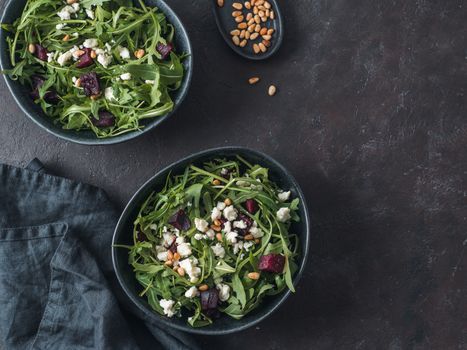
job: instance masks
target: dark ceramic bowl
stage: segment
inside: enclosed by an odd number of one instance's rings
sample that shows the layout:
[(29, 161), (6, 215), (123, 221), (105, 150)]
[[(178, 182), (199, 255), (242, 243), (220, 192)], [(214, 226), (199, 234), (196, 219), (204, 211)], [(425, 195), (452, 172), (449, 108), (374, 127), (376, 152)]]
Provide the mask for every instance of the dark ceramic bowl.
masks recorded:
[(285, 291), (278, 295), (265, 298), (262, 304), (242, 319), (238, 321), (224, 314), (211, 325), (201, 328), (193, 328), (186, 323), (186, 319), (174, 317), (170, 318), (162, 316), (152, 310), (146, 300), (138, 295), (142, 289), (136, 280), (132, 268), (128, 263), (128, 250), (121, 248), (116, 248), (115, 245), (133, 245), (133, 222), (137, 216), (141, 206), (151, 192), (156, 191), (162, 188), (169, 173), (174, 174), (181, 174), (188, 164), (201, 165), (205, 162), (219, 157), (234, 158), (236, 154), (244, 157), (247, 161), (265, 166), (270, 169), (270, 178), (282, 188), (291, 190), (293, 197), (298, 197), (300, 201), (299, 214), (302, 221), (293, 224), (291, 230), (299, 236), (301, 252), (297, 262), (299, 269), (294, 277), (293, 282), (296, 286), (301, 277), (307, 260), (310, 229), (310, 221), (305, 198), (297, 182), (285, 168), (273, 159), (262, 153), (245, 148), (237, 147), (228, 147), (208, 150), (192, 155), (173, 164), (160, 171), (142, 186), (131, 199), (122, 214), (116, 227), (113, 238), (112, 256), (114, 269), (118, 279), (127, 297), (124, 301), (126, 307), (134, 313), (145, 318), (166, 326), (193, 333), (209, 335), (216, 335), (236, 332), (251, 327), (267, 317), (279, 307), (291, 293), (289, 290)]
[[(55, 122), (50, 118), (45, 115), (39, 106), (35, 104), (29, 95), (29, 88), (22, 85), (18, 82), (10, 79), (4, 75), (7, 85), (14, 99), (26, 115), (37, 124), (50, 133), (60, 138), (80, 144), (93, 145), (99, 145), (114, 144), (130, 140), (152, 130), (173, 114), (182, 102), (186, 95), (191, 81), (193, 63), (192, 50), (188, 35), (182, 23), (173, 10), (163, 0), (144, 0), (148, 6), (156, 6), (165, 14), (168, 20), (175, 28), (175, 35), (174, 42), (178, 52), (184, 52), (190, 55), (183, 62), (185, 69), (185, 75), (182, 84), (179, 89), (171, 94), (174, 104), (174, 110), (166, 115), (143, 121), (144, 129), (141, 131), (135, 131), (111, 138), (101, 139), (97, 138), (92, 131), (81, 131), (67, 130), (63, 129), (61, 124)], [(3, 23), (12, 23), (21, 15), (27, 0), (9, 0), (5, 8), (1, 21)], [(3, 71), (11, 68), (6, 38), (8, 33), (2, 29), (0, 32), (0, 66)]]

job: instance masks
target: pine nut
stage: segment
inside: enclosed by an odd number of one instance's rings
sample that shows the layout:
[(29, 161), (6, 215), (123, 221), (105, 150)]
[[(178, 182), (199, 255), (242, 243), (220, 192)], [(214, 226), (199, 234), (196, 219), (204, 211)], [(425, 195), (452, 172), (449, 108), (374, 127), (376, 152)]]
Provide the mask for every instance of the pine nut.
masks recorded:
[(221, 233), (217, 233), (216, 235), (216, 239), (221, 242), (223, 238)]
[(214, 225), (219, 226), (223, 225), (222, 224), (220, 220), (217, 219), (213, 221)]
[(173, 261), (172, 260), (168, 260), (163, 264), (167, 266), (172, 266), (173, 265)]
[(244, 236), (244, 239), (248, 241), (253, 240), (254, 240), (254, 236), (252, 234), (248, 234)]
[(246, 20), (249, 21), (253, 18), (253, 14), (252, 13), (248, 13), (246, 17)]
[(217, 0), (217, 4), (219, 7), (223, 7), (224, 5), (224, 0)]
[(240, 41), (239, 37), (237, 36), (233, 36), (232, 39), (233, 43), (237, 46), (239, 45)]
[(257, 15), (255, 15), (254, 18), (255, 21), (258, 25), (261, 21), (261, 20), (259, 16)]
[(261, 6), (258, 6), (258, 10), (265, 12), (264, 11), (266, 10), (264, 6), (263, 5), (259, 5)]
[(247, 30), (245, 33), (245, 39), (248, 39), (246, 40), (250, 39), (250, 35), (251, 35), (250, 31)]
[(94, 95), (90, 96), (91, 100), (97, 100), (99, 97), (98, 93), (97, 95)]
[(260, 10), (258, 13), (258, 14), (260, 17), (264, 17), (265, 15), (264, 11)]
[(232, 202), (230, 198), (226, 198), (224, 201), (224, 203), (227, 207), (228, 206), (232, 205)]
[(275, 86), (273, 85), (271, 85), (268, 90), (269, 97), (270, 96), (274, 96), (276, 94), (276, 90), (277, 90)]
[(275, 31), (274, 28), (269, 28), (271, 29), (268, 29), (267, 33), (268, 35), (272, 35)]
[(33, 43), (29, 44), (28, 49), (29, 53), (34, 54), (36, 50), (36, 48), (35, 44), (31, 44)]
[(264, 3), (264, 7), (267, 9), (270, 9), (271, 8), (271, 4), (269, 2), (265, 1)]
[(248, 27), (248, 31), (251, 33), (254, 32), (255, 28), (256, 25), (254, 23), (252, 24)]
[(68, 0), (66, 1), (68, 5), (71, 5), (77, 2), (79, 0)]
[(258, 9), (256, 6), (253, 8), (253, 11), (254, 15), (257, 15), (259, 10)]
[(271, 46), (271, 42), (267, 40), (263, 40), (262, 42), (265, 46), (269, 48)]
[(266, 9), (265, 12), (265, 17), (269, 18), (270, 14), (270, 10), (268, 9)]
[(231, 36), (236, 36), (240, 35), (240, 30), (236, 29), (234, 31), (233, 29), (230, 33)]
[(237, 27), (239, 29), (246, 29), (247, 27), (247, 23), (243, 22), (241, 23), (239, 23)]
[(275, 14), (273, 10), (271, 10), (270, 15), (271, 16), (269, 16), (271, 20), (274, 20), (275, 18)]
[(177, 252), (173, 254), (173, 259), (176, 261), (180, 260), (181, 257), (179, 253)]
[(234, 3), (233, 2), (232, 7), (238, 10), (241, 10), (243, 7), (244, 6), (240, 3)]
[(271, 40), (271, 36), (269, 35), (263, 35), (262, 37), (263, 39), (268, 41)]
[(258, 280), (260, 276), (261, 275), (257, 272), (250, 272), (249, 274), (248, 272), (248, 276), (247, 274), (248, 278), (249, 278), (253, 280)]
[(268, 18), (264, 16), (265, 17), (261, 17), (261, 21), (264, 22), (265, 22), (269, 19)]
[(178, 267), (177, 270), (178, 274), (183, 277), (185, 275), (185, 271), (183, 267)]
[(240, 42), (239, 46), (241, 47), (245, 47), (247, 43), (247, 41), (245, 38), (244, 40)]
[(250, 40), (255, 40), (259, 35), (259, 34), (255, 32), (256, 33), (252, 33), (250, 36)]
[(265, 46), (262, 42), (258, 44), (261, 51), (261, 52), (265, 53), (267, 50), (266, 46)]
[(232, 13), (232, 17), (237, 17), (241, 15), (242, 15), (242, 11), (233, 11)]
[(145, 50), (143, 49), (138, 49), (140, 50), (135, 51), (134, 56), (135, 54), (135, 57), (139, 59), (143, 57), (145, 54)]
[(169, 250), (167, 252), (167, 260), (173, 260), (174, 256), (173, 252)]
[(256, 44), (253, 44), (253, 49), (255, 54), (258, 54), (260, 52), (260, 48), (259, 48), (258, 44), (254, 43)]
[(235, 18), (235, 22), (239, 23), (242, 22), (243, 22), (244, 18), (244, 17), (245, 16), (241, 15)]
[(255, 244), (259, 244), (260, 243), (260, 239), (258, 238), (255, 239)]
[(221, 226), (216, 225), (212, 225), (210, 226), (211, 228), (212, 229), (217, 232), (220, 232), (221, 230)]
[(75, 86), (79, 88), (80, 86), (81, 88), (81, 80), (82, 79), (78, 78), (75, 83)]
[(261, 29), (261, 28), (260, 24), (256, 24), (255, 28), (255, 32), (258, 32), (259, 33)]
[(264, 4), (264, 0), (257, 0), (255, 4), (257, 6), (263, 5)]
[(246, 30), (242, 30), (239, 37), (241, 38), (239, 39), (244, 39), (245, 38), (245, 34)]
[(63, 41), (67, 42), (68, 41), (70, 40), (70, 36), (71, 35), (67, 34), (63, 37)]
[(246, 1), (244, 5), (246, 9), (251, 9), (251, 3), (247, 1), (247, 3)]
[(259, 82), (260, 78), (258, 77), (251, 77), (248, 81), (250, 85), (257, 84), (255, 83)]
[(250, 2), (251, 6), (254, 6), (256, 2), (256, 0), (251, 0)]
[(84, 53), (85, 55), (85, 51), (83, 50), (78, 50), (74, 52), (73, 55), (75, 57), (81, 57)]
[(204, 284), (198, 287), (199, 292), (200, 291), (207, 291), (209, 288), (210, 287), (206, 284)]
[(254, 18), (250, 18), (252, 19), (248, 20), (247, 24), (250, 26), (253, 25), (255, 25), (255, 21)]
[(261, 28), (261, 29), (259, 33), (261, 36), (262, 34), (262, 36), (267, 34), (267, 29), (268, 28), (265, 27)]
[(217, 186), (221, 184), (220, 180), (216, 179), (215, 178), (212, 182), (213, 185)]
[(93, 50), (92, 50), (90, 54), (91, 58), (95, 59), (97, 56), (96, 52)]

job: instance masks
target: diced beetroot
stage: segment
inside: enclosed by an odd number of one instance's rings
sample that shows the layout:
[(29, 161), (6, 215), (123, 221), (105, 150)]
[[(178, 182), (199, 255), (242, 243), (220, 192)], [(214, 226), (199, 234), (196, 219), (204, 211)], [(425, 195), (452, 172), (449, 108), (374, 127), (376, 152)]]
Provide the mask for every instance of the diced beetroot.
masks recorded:
[(35, 56), (39, 59), (43, 61), (47, 61), (48, 59), (47, 53), (48, 53), (46, 48), (45, 48), (39, 44), (35, 44)]
[(285, 257), (279, 254), (269, 254), (267, 255), (261, 256), (259, 262), (259, 270), (269, 272), (278, 273), (282, 273), (284, 268), (285, 262)]
[(183, 209), (180, 209), (170, 218), (168, 223), (179, 230), (184, 231), (188, 230), (191, 226), (191, 223), (189, 217), (188, 217)]
[(165, 45), (162, 43), (158, 43), (156, 46), (156, 50), (160, 53), (163, 60), (167, 59), (173, 49), (173, 47), (172, 43), (167, 43), (167, 45)]
[(230, 174), (231, 176), (232, 171), (231, 169), (227, 169), (223, 168), (220, 173), (220, 175), (224, 178), (228, 180), (230, 179)]
[[(32, 86), (32, 90), (30, 94), (31, 98), (35, 100), (39, 99), (40, 95), (39, 94), (39, 88), (44, 84), (45, 80), (43, 77), (37, 75), (33, 75), (31, 78)], [(58, 95), (55, 91), (51, 90), (53, 91), (48, 91), (44, 93), (43, 99), (48, 103), (53, 104), (57, 104), (60, 100)]]
[(218, 294), (218, 290), (216, 288), (212, 288), (208, 290), (201, 292), (200, 296), (201, 300), (201, 307), (203, 311), (212, 310), (213, 310), (217, 309), (219, 298)]
[(246, 226), (246, 228), (242, 229), (237, 228), (236, 230), (240, 236), (244, 236), (247, 234), (253, 223), (253, 220), (248, 216), (242, 213), (240, 213), (237, 219), (242, 221), (245, 222)]
[(177, 247), (176, 240), (174, 239), (170, 246), (168, 247), (168, 251), (169, 249), (174, 255), (177, 251)]
[(79, 60), (76, 66), (78, 68), (85, 68), (93, 64), (94, 62), (93, 58), (91, 56), (92, 49), (88, 48), (86, 48), (84, 49), (85, 53), (84, 54), (80, 56)]
[(99, 119), (97, 119), (93, 117), (91, 119), (92, 123), (97, 127), (110, 127), (115, 125), (116, 118), (113, 114), (106, 110), (102, 110), (100, 111), (99, 112)]
[(257, 202), (253, 199), (249, 199), (245, 201), (245, 207), (247, 211), (251, 214), (255, 214), (259, 209)]
[(100, 89), (100, 85), (98, 77), (96, 73), (94, 72), (89, 72), (91, 73), (87, 73), (80, 76), (81, 87), (83, 87), (85, 95), (88, 96), (99, 95), (101, 91)]
[(139, 231), (137, 233), (137, 241), (142, 242), (147, 241), (147, 237), (146, 236), (143, 232)]

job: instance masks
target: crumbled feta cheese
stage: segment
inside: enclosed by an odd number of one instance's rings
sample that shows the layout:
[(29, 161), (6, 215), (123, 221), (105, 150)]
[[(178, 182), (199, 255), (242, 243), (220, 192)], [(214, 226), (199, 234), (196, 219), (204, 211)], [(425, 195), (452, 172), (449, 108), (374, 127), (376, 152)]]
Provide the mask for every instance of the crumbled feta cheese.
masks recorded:
[(286, 201), (290, 198), (291, 192), (289, 191), (285, 192), (280, 192), (278, 193), (278, 197), (281, 202), (285, 202)]
[(222, 258), (226, 257), (225, 256), (225, 250), (220, 243), (215, 244), (217, 245), (211, 246), (211, 248), (215, 256)]
[(123, 59), (130, 59), (130, 53), (128, 49), (129, 48), (121, 47), (123, 46), (118, 46), (117, 49), (118, 53), (122, 60)]
[(157, 224), (151, 224), (149, 227), (151, 230), (156, 231), (157, 231)]
[(229, 299), (230, 295), (230, 286), (226, 284), (217, 284), (216, 287), (218, 289), (219, 293), (219, 299), (222, 301), (226, 301)]
[(80, 4), (77, 2), (74, 3), (70, 6), (72, 7), (74, 12), (73, 13), (79, 12), (80, 8)]
[(97, 39), (92, 38), (90, 39), (86, 39), (83, 43), (83, 47), (86, 48), (90, 48), (92, 49), (97, 47), (98, 45), (99, 44)]
[(227, 241), (231, 243), (236, 243), (237, 241), (238, 233), (236, 231), (227, 232), (225, 236)]
[(194, 221), (196, 229), (201, 232), (206, 232), (208, 228), (209, 225), (207, 221), (203, 219), (197, 218), (196, 217)]
[(157, 259), (161, 261), (166, 261), (168, 256), (168, 251), (162, 246), (156, 246)]
[(283, 207), (278, 210), (276, 214), (277, 220), (280, 222), (285, 222), (289, 220), (290, 220), (291, 216), (290, 215), (290, 209), (285, 207)]
[(59, 56), (57, 60), (60, 66), (64, 66), (71, 58), (72, 60), (72, 53), (69, 51), (67, 51)]
[(245, 180), (240, 180), (236, 182), (236, 185), (240, 187), (250, 187), (250, 182), (244, 181)]
[(167, 226), (163, 226), (162, 231), (164, 233), (168, 232), (168, 230)]
[(198, 297), (199, 293), (198, 289), (194, 286), (191, 286), (185, 293), (185, 297), (190, 298)]
[(171, 300), (161, 299), (159, 302), (160, 305), (163, 309), (164, 314), (170, 317), (174, 316), (175, 312), (174, 310), (175, 302), (176, 301)]
[(74, 59), (78, 59), (79, 57), (78, 53), (79, 49), (78, 46), (75, 46), (69, 50), (73, 56)]
[(92, 19), (93, 20), (95, 19), (95, 15), (93, 10), (89, 9), (86, 9), (85, 11), (88, 18)]
[(100, 48), (95, 48), (94, 50), (97, 55), (101, 55), (106, 53), (105, 50), (104, 50)]
[(60, 18), (62, 20), (70, 20), (71, 18), (71, 14), (73, 14), (75, 12), (72, 6), (66, 6), (60, 10), (57, 14)]
[(217, 209), (221, 210), (221, 211), (225, 209), (226, 205), (224, 202), (218, 202), (216, 208), (217, 206)]
[(242, 220), (238, 220), (240, 221), (235, 221), (233, 222), (233, 226), (234, 228), (245, 229), (247, 228), (247, 224)]
[(80, 37), (79, 36), (79, 33), (78, 32), (74, 32), (73, 34), (72, 32), (72, 36), (76, 38)]
[(230, 232), (232, 230), (232, 226), (231, 222), (228, 221), (224, 223), (223, 231), (226, 233)]
[(233, 249), (233, 253), (236, 254), (242, 249), (243, 249), (243, 241), (241, 241), (239, 242), (234, 244)]
[(264, 235), (263, 231), (259, 228), (255, 226), (254, 226), (250, 228), (249, 233), (255, 238), (259, 238), (263, 236)]
[(179, 244), (185, 243), (185, 238), (183, 237), (177, 237), (176, 239), (176, 243)]
[(127, 81), (131, 79), (131, 74), (129, 73), (124, 73), (120, 75), (120, 79), (124, 81)]
[(211, 220), (213, 221), (217, 219), (221, 218), (222, 212), (221, 210), (220, 210), (216, 207), (215, 206), (212, 210), (211, 216)]
[[(100, 54), (97, 56), (97, 60), (103, 67), (107, 68), (109, 64), (110, 64), (112, 60), (112, 56), (110, 55), (104, 54)], [(125, 74), (129, 74), (131, 73), (127, 73)]]
[(221, 172), (221, 175), (225, 176), (229, 174), (229, 170), (225, 168), (222, 168), (220, 174)]
[(202, 240), (204, 237), (204, 235), (200, 233), (196, 233), (194, 236), (195, 240)]
[[(115, 100), (114, 91), (112, 87), (106, 87), (104, 91), (105, 99), (111, 101)], [(156, 228), (157, 230), (157, 225)]]
[(236, 219), (237, 217), (237, 210), (231, 205), (229, 206), (228, 206), (223, 210), (223, 214), (226, 219), (230, 221), (232, 221)]
[(167, 247), (171, 246), (176, 238), (174, 234), (170, 232), (167, 232), (163, 233), (163, 245)]
[(72, 81), (74, 85), (75, 84), (78, 78), (76, 77), (72, 77)]
[(188, 258), (183, 260), (179, 261), (179, 266), (183, 268), (188, 275), (191, 283), (196, 283), (201, 273), (201, 269), (200, 268), (196, 266), (198, 262), (195, 258)]
[(110, 52), (112, 49), (111, 45), (109, 43), (105, 43), (105, 50), (108, 52)]
[[(145, 80), (145, 83), (148, 84), (154, 84), (155, 82), (155, 80)], [(191, 206), (193, 204), (190, 202), (186, 204), (189, 205), (187, 206)]]
[(177, 246), (177, 251), (180, 255), (182, 257), (186, 257), (192, 254), (191, 245), (188, 243), (182, 243)]
[(211, 229), (209, 229), (206, 233), (207, 238), (211, 239), (212, 240), (214, 239), (215, 235), (215, 231)]
[(47, 53), (47, 60), (48, 62), (52, 62), (55, 54), (55, 52), (49, 52), (51, 53)]
[(63, 29), (66, 25), (67, 24), (61, 23), (60, 23), (56, 25), (56, 29), (59, 30)]
[(254, 242), (250, 241), (246, 242), (244, 242), (243, 247), (246, 251), (250, 251), (249, 250), (253, 245), (254, 247)]

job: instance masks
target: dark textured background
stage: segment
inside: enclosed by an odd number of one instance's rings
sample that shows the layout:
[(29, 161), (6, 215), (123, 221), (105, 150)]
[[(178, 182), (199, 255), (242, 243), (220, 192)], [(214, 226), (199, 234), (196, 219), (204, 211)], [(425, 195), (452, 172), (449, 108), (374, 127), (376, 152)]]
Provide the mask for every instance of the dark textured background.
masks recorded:
[[(467, 117), (466, 113), (467, 61), (467, 4), (463, 1), (440, 0), (394, 1), (385, 0), (351, 1), (338, 0), (282, 1), (286, 30), (284, 44), (277, 55), (266, 62), (249, 62), (233, 54), (216, 31), (208, 1), (168, 0), (187, 26), (195, 52), (194, 80), (189, 96), (177, 114), (155, 131), (136, 140), (115, 146), (87, 147), (64, 142), (47, 134), (26, 118), (12, 100), (4, 83), (0, 82), (0, 161), (23, 166), (33, 157), (38, 157), (57, 174), (102, 186), (120, 207), (144, 181), (160, 168), (192, 152), (215, 146), (243, 145), (267, 152), (288, 167), (301, 183), (310, 204), (314, 223), (310, 263), (297, 292), (276, 314), (256, 328), (237, 334), (219, 337), (198, 337), (206, 349), (467, 349)], [(252, 87), (245, 82), (253, 74), (263, 78), (259, 85)], [(269, 83), (278, 85), (278, 93), (273, 99), (266, 94)]]

